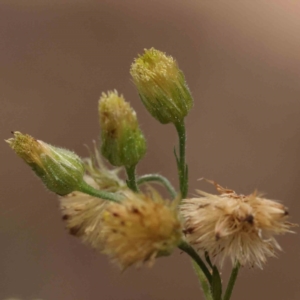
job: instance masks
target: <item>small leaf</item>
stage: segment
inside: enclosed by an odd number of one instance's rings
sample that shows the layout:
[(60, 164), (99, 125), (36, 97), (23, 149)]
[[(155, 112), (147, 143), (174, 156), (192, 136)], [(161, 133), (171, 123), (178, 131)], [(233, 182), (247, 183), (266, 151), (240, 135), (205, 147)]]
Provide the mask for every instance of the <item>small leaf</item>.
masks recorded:
[(211, 268), (213, 269), (213, 265), (210, 259), (208, 252), (206, 250), (205, 255), (205, 257), (206, 261)]
[(177, 166), (179, 166), (179, 162), (180, 164), (178, 156), (176, 152), (176, 147), (174, 147), (174, 153), (176, 160)]

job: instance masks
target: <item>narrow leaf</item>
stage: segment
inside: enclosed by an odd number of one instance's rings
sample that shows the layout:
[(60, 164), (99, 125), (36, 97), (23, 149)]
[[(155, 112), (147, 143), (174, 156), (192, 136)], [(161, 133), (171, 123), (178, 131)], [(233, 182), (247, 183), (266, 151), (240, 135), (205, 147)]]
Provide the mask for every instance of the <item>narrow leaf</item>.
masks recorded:
[(211, 268), (213, 269), (213, 265), (210, 259), (208, 252), (205, 252), (205, 257), (206, 261)]
[(180, 164), (178, 156), (176, 152), (176, 147), (174, 147), (174, 152), (173, 150), (174, 154), (174, 155), (176, 159), (177, 166), (179, 166), (179, 162)]

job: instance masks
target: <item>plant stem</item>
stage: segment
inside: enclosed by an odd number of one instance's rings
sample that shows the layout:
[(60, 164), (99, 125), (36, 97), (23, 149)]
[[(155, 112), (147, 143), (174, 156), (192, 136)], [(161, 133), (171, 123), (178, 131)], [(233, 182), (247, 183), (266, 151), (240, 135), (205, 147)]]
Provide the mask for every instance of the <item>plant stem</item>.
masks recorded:
[(223, 300), (230, 300), (231, 295), (237, 278), (240, 266), (240, 263), (238, 262), (236, 262), (235, 266), (232, 270), (231, 274), (226, 290)]
[(188, 170), (187, 166), (185, 162), (185, 158), (186, 138), (186, 134), (184, 120), (182, 120), (174, 124), (175, 125), (179, 139), (179, 158), (177, 157), (176, 152), (175, 152), (177, 163), (178, 172), (179, 178), (181, 195), (182, 199), (186, 197), (187, 196), (188, 188)]
[(192, 261), (193, 267), (195, 271), (200, 283), (204, 294), (206, 298), (206, 300), (214, 300), (212, 295), (211, 292), (211, 288), (209, 283), (207, 280), (207, 279), (202, 270), (197, 263), (193, 260)]
[(155, 181), (160, 183), (163, 184), (173, 198), (175, 198), (177, 194), (176, 190), (174, 188), (170, 182), (167, 178), (159, 174), (147, 174), (142, 176), (137, 179), (137, 184), (140, 185), (146, 182)]
[(126, 168), (127, 175), (128, 179), (127, 181), (127, 185), (131, 190), (135, 192), (139, 192), (139, 190), (136, 181), (136, 176), (135, 171), (136, 167), (134, 164), (133, 166), (127, 167)]
[(196, 262), (203, 272), (207, 279), (210, 284), (211, 284), (212, 280), (212, 275), (205, 264), (195, 250), (189, 245), (185, 242), (183, 242), (177, 247), (180, 249), (185, 252)]
[(122, 196), (115, 193), (103, 191), (98, 190), (93, 187), (89, 185), (85, 182), (83, 182), (80, 186), (78, 190), (79, 191), (86, 194), (99, 198), (115, 202), (119, 202), (122, 200)]

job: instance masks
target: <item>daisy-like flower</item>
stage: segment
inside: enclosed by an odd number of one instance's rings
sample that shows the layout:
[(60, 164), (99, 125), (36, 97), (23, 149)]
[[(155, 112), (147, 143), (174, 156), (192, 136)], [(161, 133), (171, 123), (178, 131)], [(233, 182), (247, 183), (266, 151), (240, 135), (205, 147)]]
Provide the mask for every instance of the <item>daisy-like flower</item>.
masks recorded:
[(154, 190), (150, 195), (132, 193), (134, 192), (128, 190), (122, 192), (124, 199), (121, 203), (108, 202), (78, 193), (73, 193), (68, 197), (63, 198), (61, 204), (63, 215), (71, 234), (77, 236), (101, 252), (107, 255), (124, 270), (131, 265), (140, 265), (148, 261), (151, 266), (157, 256), (169, 255), (180, 242), (182, 237), (182, 231), (175, 205), (162, 199)]
[(287, 232), (292, 232), (290, 228), (295, 225), (286, 221), (288, 214), (287, 208), (275, 201), (266, 199), (255, 192), (246, 196), (237, 194), (232, 190), (224, 188), (213, 182), (221, 195), (215, 195), (200, 191), (197, 192), (204, 197), (197, 198), (185, 199), (182, 204), (180, 209), (184, 220), (184, 231), (187, 241), (199, 251), (206, 252), (212, 257), (216, 257), (222, 265), (226, 257), (230, 258), (233, 264), (237, 261), (242, 265), (257, 266), (261, 268), (266, 261), (267, 257), (274, 257), (276, 249), (281, 250), (281, 248), (273, 235), (283, 234)]

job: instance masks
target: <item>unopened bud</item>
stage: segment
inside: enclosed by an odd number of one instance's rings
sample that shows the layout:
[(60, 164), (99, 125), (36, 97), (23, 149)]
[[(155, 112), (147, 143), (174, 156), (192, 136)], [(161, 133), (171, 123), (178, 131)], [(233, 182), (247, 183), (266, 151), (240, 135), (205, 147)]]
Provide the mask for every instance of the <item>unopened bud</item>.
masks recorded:
[(135, 60), (131, 67), (130, 73), (137, 88), (141, 99), (144, 104), (153, 117), (163, 124), (170, 123), (178, 123), (186, 116), (193, 105), (193, 100), (188, 87), (183, 73), (179, 68), (176, 61), (170, 56), (168, 56), (164, 53), (153, 48), (149, 49), (150, 50), (145, 49), (145, 53), (137, 58)]
[(76, 154), (68, 150), (55, 147), (34, 138), (29, 135), (18, 132), (14, 132), (14, 138), (8, 139), (7, 142), (16, 153), (19, 156), (24, 160), (41, 179), (48, 189), (60, 195), (65, 195), (78, 189), (82, 183), (85, 169), (82, 161)]
[(135, 111), (131, 107), (129, 103), (124, 100), (123, 96), (114, 91), (114, 92), (103, 93), (99, 102), (99, 107), (100, 123), (102, 131), (101, 137), (102, 137), (101, 151), (103, 156), (114, 166), (123, 166), (127, 167), (134, 166), (139, 162), (146, 152), (146, 141), (139, 127)]

